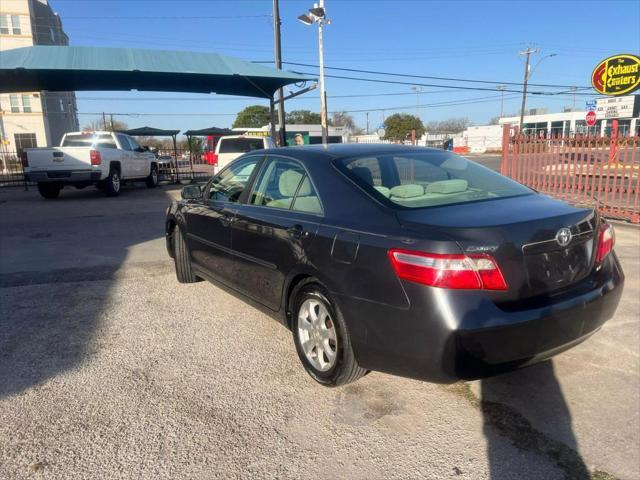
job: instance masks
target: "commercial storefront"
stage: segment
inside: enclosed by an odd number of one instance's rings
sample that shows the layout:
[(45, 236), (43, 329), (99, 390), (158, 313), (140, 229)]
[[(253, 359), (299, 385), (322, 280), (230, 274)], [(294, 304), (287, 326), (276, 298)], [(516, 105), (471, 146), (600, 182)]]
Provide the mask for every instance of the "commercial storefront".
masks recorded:
[[(594, 126), (587, 125), (587, 110), (579, 111), (569, 111), (553, 113), (537, 113), (523, 116), (523, 132), (540, 136), (583, 134), (595, 134), (606, 135), (610, 134), (614, 118), (618, 123), (618, 134), (622, 136), (640, 135), (640, 95), (630, 95), (619, 97), (608, 97), (595, 100), (595, 107), (596, 121)], [(499, 125), (519, 125), (520, 117), (504, 117), (499, 120)]]

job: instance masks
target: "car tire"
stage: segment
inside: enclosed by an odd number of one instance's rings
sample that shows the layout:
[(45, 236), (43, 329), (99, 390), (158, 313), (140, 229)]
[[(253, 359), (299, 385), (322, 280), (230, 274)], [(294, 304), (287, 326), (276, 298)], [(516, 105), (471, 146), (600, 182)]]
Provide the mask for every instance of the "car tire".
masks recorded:
[(351, 343), (347, 326), (342, 315), (336, 305), (332, 302), (326, 289), (315, 283), (305, 285), (296, 292), (293, 306), (292, 331), (297, 353), (305, 369), (310, 376), (319, 383), (325, 386), (335, 387), (352, 383), (369, 372), (358, 365)]
[(104, 182), (104, 193), (108, 196), (112, 197), (114, 196), (118, 196), (120, 192), (122, 181), (120, 177), (120, 171), (115, 168), (111, 168), (109, 172), (108, 176)]
[(179, 283), (194, 283), (202, 280), (193, 274), (188, 248), (181, 229), (176, 227), (173, 233), (173, 244), (176, 276)]
[(158, 168), (156, 164), (152, 164), (151, 166), (151, 170), (149, 175), (146, 179), (146, 184), (147, 188), (154, 188), (158, 185), (159, 179)]
[(58, 197), (60, 192), (63, 187), (60, 183), (49, 183), (41, 182), (36, 185), (41, 196), (46, 199), (54, 199)]

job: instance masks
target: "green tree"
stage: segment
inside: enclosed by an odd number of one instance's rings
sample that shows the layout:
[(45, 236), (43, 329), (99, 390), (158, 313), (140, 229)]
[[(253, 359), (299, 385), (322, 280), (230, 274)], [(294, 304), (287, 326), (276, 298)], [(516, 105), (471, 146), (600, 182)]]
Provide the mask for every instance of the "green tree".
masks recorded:
[(419, 138), (425, 133), (425, 129), (421, 120), (417, 117), (413, 115), (397, 113), (386, 118), (384, 123), (385, 129), (385, 139), (396, 141), (401, 141), (410, 138), (412, 129), (416, 129), (416, 137)]
[(321, 118), (320, 114), (306, 110), (294, 110), (286, 113), (285, 120), (287, 124), (321, 124)]
[(258, 128), (270, 123), (270, 112), (268, 107), (260, 105), (253, 105), (247, 107), (238, 113), (232, 127), (235, 128)]
[(202, 137), (191, 137), (191, 147), (186, 139), (180, 141), (178, 147), (185, 152), (192, 151), (194, 155), (200, 155), (203, 151), (204, 142)]

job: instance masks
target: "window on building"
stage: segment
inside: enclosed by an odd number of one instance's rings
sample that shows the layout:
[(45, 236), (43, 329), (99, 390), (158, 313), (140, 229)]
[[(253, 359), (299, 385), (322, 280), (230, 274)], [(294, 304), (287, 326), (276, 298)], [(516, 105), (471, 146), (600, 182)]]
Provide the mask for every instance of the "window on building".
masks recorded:
[(64, 108), (64, 104), (63, 99), (59, 99), (59, 104), (61, 113), (62, 111), (63, 113), (65, 109)]
[(618, 136), (629, 136), (631, 132), (631, 119), (625, 119), (623, 120), (619, 120), (618, 123)]
[(0, 15), (0, 34), (9, 34), (8, 17), (4, 15)]
[(23, 112), (28, 113), (32, 112), (31, 101), (31, 96), (29, 95), (23, 94), (22, 97), (22, 102)]
[(11, 112), (15, 113), (20, 112), (20, 108), (19, 103), (18, 96), (14, 94), (10, 94), (10, 104)]
[(21, 133), (19, 134), (14, 134), (14, 138), (16, 147), (16, 151), (19, 157), (25, 148), (36, 148), (37, 146), (36, 136), (35, 133)]
[(16, 35), (20, 35), (21, 34), (20, 21), (20, 17), (17, 15), (11, 15), (12, 34)]
[(50, 27), (50, 34), (51, 40), (54, 44), (55, 42), (55, 31), (53, 27)]

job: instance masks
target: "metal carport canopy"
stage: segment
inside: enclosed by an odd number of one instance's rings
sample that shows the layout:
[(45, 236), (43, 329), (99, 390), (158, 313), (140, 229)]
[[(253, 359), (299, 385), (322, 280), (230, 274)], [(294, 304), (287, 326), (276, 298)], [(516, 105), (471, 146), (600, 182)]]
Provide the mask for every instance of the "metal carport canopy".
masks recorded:
[(167, 130), (150, 127), (146, 126), (142, 127), (133, 129), (117, 130), (117, 132), (125, 134), (132, 136), (175, 136), (180, 133), (180, 130)]
[(227, 94), (271, 99), (277, 89), (289, 84), (313, 80), (302, 75), (275, 69), (236, 58), (213, 53), (137, 49), (66, 46), (32, 46), (0, 52), (0, 93), (32, 91), (124, 90), (187, 92)]

